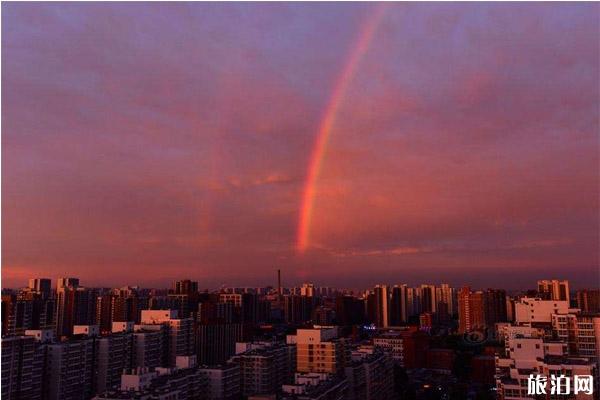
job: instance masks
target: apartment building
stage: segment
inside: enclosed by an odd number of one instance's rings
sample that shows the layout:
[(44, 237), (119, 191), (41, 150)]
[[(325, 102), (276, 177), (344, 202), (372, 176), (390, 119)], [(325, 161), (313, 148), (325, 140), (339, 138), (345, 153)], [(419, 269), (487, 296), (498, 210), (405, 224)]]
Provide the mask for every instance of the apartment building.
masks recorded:
[(281, 343), (273, 342), (255, 342), (251, 343), (239, 343), (235, 346), (237, 354), (229, 361), (240, 366), (242, 395), (247, 396), (261, 395), (277, 393), (283, 384), (291, 383), (296, 364), (296, 347)]
[(335, 374), (343, 370), (347, 357), (345, 344), (343, 340), (338, 338), (337, 327), (325, 326), (316, 326), (312, 329), (298, 329), (294, 338), (297, 350), (297, 366), (296, 370), (299, 372), (311, 372)]

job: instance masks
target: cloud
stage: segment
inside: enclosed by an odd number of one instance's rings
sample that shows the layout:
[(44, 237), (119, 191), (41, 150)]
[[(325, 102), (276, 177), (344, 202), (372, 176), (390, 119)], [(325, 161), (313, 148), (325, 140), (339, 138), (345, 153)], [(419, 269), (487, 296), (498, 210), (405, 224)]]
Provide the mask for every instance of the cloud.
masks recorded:
[(326, 249), (329, 253), (335, 257), (360, 257), (383, 256), (400, 256), (433, 253), (448, 253), (450, 252), (471, 253), (525, 249), (531, 249), (567, 246), (573, 244), (573, 239), (564, 238), (562, 239), (543, 239), (501, 243), (497, 243), (495, 246), (466, 244), (457, 242), (444, 244), (432, 245), (399, 246), (390, 248), (378, 249), (351, 250), (333, 249)]
[(350, 285), (363, 284), (375, 273), (385, 277), (409, 276), (421, 280), (464, 276), (463, 271), (509, 267), (534, 281), (534, 274), (568, 271), (583, 284), (597, 278), (598, 254), (598, 68), (598, 4), (466, 4), (459, 7), (436, 4), (391, 6), (342, 103), (319, 176), (311, 234), (315, 246), (302, 258), (293, 254), (303, 183), (319, 121), (369, 5), (247, 4), (140, 5), (14, 4), (3, 7), (3, 138), (2, 149), (3, 277), (6, 285), (20, 284), (29, 275), (76, 275), (93, 284), (165, 284), (160, 281), (185, 276), (201, 279), (204, 284), (263, 284), (271, 278), (274, 265), (288, 270), (289, 277)]

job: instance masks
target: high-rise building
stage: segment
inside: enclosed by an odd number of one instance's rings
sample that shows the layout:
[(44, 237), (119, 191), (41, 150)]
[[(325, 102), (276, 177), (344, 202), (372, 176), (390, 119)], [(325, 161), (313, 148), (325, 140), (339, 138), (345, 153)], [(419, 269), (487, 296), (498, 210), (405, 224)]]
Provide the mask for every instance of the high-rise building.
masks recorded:
[(102, 294), (96, 297), (95, 319), (94, 323), (100, 327), (100, 331), (107, 333), (111, 331), (113, 322), (140, 322), (139, 316), (141, 312), (138, 306), (138, 297), (135, 291), (130, 291), (126, 289), (119, 289), (111, 292)]
[(407, 285), (396, 285), (391, 289), (390, 311), (390, 315), (389, 322), (391, 326), (398, 326), (408, 321), (407, 306)]
[[(538, 328), (516, 326), (506, 326), (504, 334), (505, 338), (506, 354), (496, 358), (496, 386), (499, 400), (524, 400), (533, 398), (528, 393), (527, 383), (530, 374), (542, 374), (547, 382), (551, 382), (551, 375), (561, 375), (569, 381), (569, 387), (574, 388), (573, 377), (577, 375), (582, 376), (597, 376), (597, 369), (596, 362), (583, 357), (574, 357), (569, 354), (567, 344), (559, 341), (545, 341), (543, 331), (539, 332)], [(581, 393), (575, 398), (592, 400), (593, 396)]]
[(487, 322), (485, 313), (486, 307), (486, 297), (484, 292), (480, 291), (472, 292), (469, 301), (470, 299), (470, 309), (471, 317), (470, 315), (471, 324), (472, 328), (484, 328), (487, 326)]
[(407, 295), (407, 311), (408, 317), (412, 317), (421, 314), (421, 307), (419, 294), (417, 288), (408, 287), (406, 290)]
[(61, 288), (70, 287), (77, 288), (79, 285), (79, 278), (66, 278), (62, 277), (64, 278), (58, 278), (57, 283), (57, 289)]
[(230, 323), (208, 322), (196, 325), (196, 349), (198, 362), (202, 364), (211, 365), (215, 365), (222, 364), (235, 354), (235, 343), (244, 341), (244, 325), (237, 323)]
[(304, 283), (301, 288), (300, 291), (300, 295), (302, 296), (313, 297), (315, 293), (314, 285), (311, 283)]
[(469, 287), (463, 287), (458, 294), (459, 318), (459, 333), (466, 333), (472, 329), (471, 312), (471, 303), (470, 301), (471, 291)]
[(469, 287), (463, 287), (458, 294), (459, 314), (459, 333), (465, 333), (477, 329), (482, 329), (486, 327), (485, 306), (485, 296), (482, 291), (472, 292)]
[(288, 384), (292, 382), (293, 374), (296, 364), (296, 350), (295, 346), (274, 342), (254, 342), (250, 343), (238, 343), (236, 346), (236, 355), (232, 357), (231, 362), (240, 365), (242, 394), (244, 397), (249, 396), (273, 394), (278, 392), (283, 384)]
[(568, 313), (569, 314), (552, 314), (552, 330), (553, 336), (566, 343), (569, 355), (574, 355), (587, 358), (592, 361), (597, 362), (600, 366), (600, 315)]
[(440, 321), (445, 321), (451, 319), (456, 313), (457, 302), (455, 289), (451, 287), (447, 284), (441, 284), (440, 287), (436, 287), (437, 314), (438, 312)]
[(199, 298), (198, 287), (198, 282), (189, 280), (181, 280), (173, 283), (173, 287), (168, 296), (169, 304), (169, 308), (178, 310), (179, 318), (186, 318), (190, 317), (195, 318), (194, 312), (198, 309)]
[(96, 300), (96, 309), (95, 318), (96, 316), (95, 324), (98, 325), (101, 332), (106, 333), (111, 332), (112, 328), (113, 316), (112, 312), (113, 310), (114, 294), (105, 294), (97, 297)]
[(420, 286), (421, 313), (435, 313), (437, 310), (436, 291), (436, 287), (433, 285), (424, 285), (426, 284)]
[(96, 389), (97, 393), (102, 393), (108, 390), (115, 390), (119, 388), (121, 383), (121, 375), (124, 369), (132, 368), (133, 360), (133, 334), (130, 332), (123, 332), (119, 333), (115, 333), (102, 337), (98, 339), (97, 372), (96, 381), (97, 379)]
[(237, 307), (241, 308), (242, 306), (242, 294), (240, 293), (220, 293), (219, 296), (219, 301), (223, 303), (230, 303)]
[(569, 314), (569, 305), (567, 301), (553, 300), (544, 300), (537, 298), (532, 298), (524, 297), (515, 303), (515, 321), (517, 324), (528, 323), (543, 323), (550, 324), (552, 321), (552, 314)]
[(75, 298), (76, 288), (62, 285), (57, 287), (56, 292), (56, 334), (58, 337), (63, 336), (67, 336), (73, 333), (73, 326), (75, 323), (74, 319), (75, 315)]
[(114, 322), (125, 322), (130, 321), (137, 322), (141, 322), (141, 308), (139, 302), (139, 298), (136, 290), (129, 288), (122, 288), (115, 291), (115, 295), (112, 300), (111, 315), (111, 320)]
[(240, 398), (241, 392), (241, 375), (240, 368), (237, 364), (230, 363), (214, 366), (204, 366), (200, 368), (200, 373), (207, 379), (208, 383), (207, 395), (208, 399), (223, 400), (236, 400)]
[(436, 326), (438, 322), (437, 315), (436, 313), (428, 312), (424, 312), (426, 313), (422, 313), (419, 317), (419, 325), (421, 329), (425, 330), (429, 330), (435, 326)]
[(54, 329), (55, 325), (55, 301), (53, 297), (48, 295), (47, 293), (29, 290), (26, 290), (19, 291), (16, 297), (17, 304), (22, 303), (22, 302), (27, 304), (26, 308), (31, 312), (30, 325), (27, 329)]
[(1, 340), (1, 351), (2, 355), (1, 360), (1, 395), (2, 399), (15, 400), (29, 399), (34, 400), (41, 399), (43, 394), (43, 379), (45, 352), (45, 345), (40, 343), (32, 336), (12, 336)]
[(377, 334), (373, 339), (373, 343), (374, 347), (390, 353), (395, 361), (401, 366), (407, 368), (424, 368), (426, 361), (426, 352), (429, 346), (429, 335), (424, 332), (413, 327), (402, 327), (404, 328), (383, 331)]
[(15, 335), (23, 335), (26, 330), (39, 329), (53, 329), (55, 322), (55, 302), (53, 298), (41, 292), (34, 291), (29, 288), (27, 288), (14, 293), (2, 295), (2, 335), (6, 336)]
[(197, 308), (198, 300), (199, 296), (198, 293), (169, 293), (166, 299), (167, 303), (166, 307), (158, 307), (161, 308), (166, 308), (178, 311), (178, 315), (182, 318), (189, 318), (187, 317), (195, 318), (193, 313)]
[(198, 291), (198, 282), (189, 280), (185, 280), (177, 281), (173, 283), (173, 290), (174, 294), (190, 294), (197, 293)]
[(46, 298), (50, 297), (51, 293), (51, 279), (45, 278), (33, 278), (28, 281), (28, 287), (31, 291), (42, 295)]
[(282, 291), (281, 276), (281, 271), (279, 268), (277, 271), (277, 293), (280, 297), (283, 293)]
[(366, 320), (372, 324), (374, 324), (377, 319), (377, 312), (376, 297), (374, 291), (366, 291), (364, 295), (364, 300)]
[(13, 306), (13, 304), (17, 297), (12, 293), (1, 294), (1, 314), (0, 312), (1, 318), (1, 337), (8, 335), (9, 328), (8, 330), (9, 323), (9, 313), (13, 311), (11, 309)]
[(593, 313), (600, 313), (600, 289), (584, 289), (576, 292), (577, 302), (577, 306), (582, 312)]
[(390, 354), (377, 349), (358, 348), (351, 352), (351, 362), (345, 368), (344, 374), (348, 382), (348, 392), (344, 398), (350, 400), (379, 400), (390, 399), (394, 397), (394, 375), (393, 360)]
[(364, 299), (360, 299), (350, 295), (340, 295), (336, 297), (336, 316), (337, 324), (341, 326), (357, 325), (365, 323), (365, 303)]
[(176, 310), (142, 310), (141, 317), (141, 326), (145, 327), (149, 325), (165, 325), (168, 329), (168, 354), (170, 366), (175, 366), (177, 356), (186, 356), (194, 354), (194, 330), (192, 318), (179, 318)]
[(164, 325), (136, 325), (133, 334), (132, 363), (132, 367), (147, 368), (165, 367), (169, 365), (168, 348), (168, 328)]
[(335, 315), (335, 311), (331, 308), (327, 306), (317, 306), (313, 311), (311, 319), (313, 324), (322, 325), (330, 325), (334, 324), (336, 318)]
[(57, 293), (56, 331), (57, 336), (68, 336), (72, 334), (74, 325), (88, 325), (95, 323), (96, 301), (97, 293), (93, 290), (81, 287), (78, 287), (79, 281), (74, 278), (62, 278), (58, 280), (61, 285), (57, 287)]
[(47, 400), (85, 399), (90, 399), (95, 393), (95, 373), (97, 369), (98, 338), (94, 337), (82, 337), (57, 343), (47, 344), (48, 354), (46, 365), (46, 373), (48, 377)]
[(567, 303), (570, 303), (570, 297), (569, 284), (568, 280), (554, 280), (540, 280), (537, 282), (538, 290), (538, 294), (542, 299), (547, 300), (556, 300), (567, 301)]
[(375, 320), (374, 322), (377, 327), (389, 327), (389, 298), (388, 287), (385, 285), (378, 285), (374, 288), (375, 314)]
[(292, 295), (286, 295), (284, 298), (284, 317), (287, 324), (302, 324), (311, 320), (313, 308), (314, 308), (314, 299), (312, 296)]
[(507, 320), (507, 321), (512, 322), (514, 321), (515, 317), (515, 300), (507, 296), (506, 300)]
[[(504, 324), (499, 328), (505, 345), (505, 352), (496, 358), (496, 385), (499, 399), (530, 399), (527, 390), (521, 382), (526, 382), (530, 373), (542, 374), (550, 382), (550, 375), (564, 375), (570, 381), (569, 386), (573, 387), (572, 377), (576, 375), (592, 375), (595, 382), (598, 377), (598, 364), (600, 360), (600, 316), (583, 313), (569, 307), (569, 301), (552, 299), (551, 291), (546, 291), (545, 298), (533, 297), (524, 297), (515, 302), (515, 325)], [(579, 399), (592, 399), (593, 396), (580, 393), (575, 397)]]
[(7, 336), (18, 335), (23, 335), (26, 329), (32, 329), (33, 319), (33, 302), (18, 300), (16, 294), (8, 294), (6, 295), (2, 295), (2, 334)]
[(507, 322), (506, 295), (506, 291), (501, 289), (487, 289), (484, 293), (485, 320), (487, 327), (492, 328), (496, 322)]
[(254, 293), (242, 293), (241, 316), (241, 323), (251, 324), (255, 325), (266, 321), (266, 316), (264, 311), (264, 302), (261, 302), (259, 295)]

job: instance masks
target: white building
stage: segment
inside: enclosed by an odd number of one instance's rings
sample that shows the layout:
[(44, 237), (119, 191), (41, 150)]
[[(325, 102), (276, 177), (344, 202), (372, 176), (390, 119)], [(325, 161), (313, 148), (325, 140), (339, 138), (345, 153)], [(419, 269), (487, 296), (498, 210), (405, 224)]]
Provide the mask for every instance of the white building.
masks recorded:
[(543, 323), (552, 323), (552, 314), (568, 314), (570, 310), (568, 301), (552, 300), (543, 300), (539, 298), (531, 298), (525, 297), (515, 304), (515, 323), (518, 324)]
[(584, 392), (574, 393), (575, 376), (593, 377), (595, 384), (594, 393), (598, 391), (598, 348), (600, 348), (600, 316), (591, 316), (581, 315), (577, 309), (570, 309), (567, 300), (547, 300), (526, 297), (515, 303), (515, 320), (516, 326), (508, 325), (499, 326), (500, 333), (505, 345), (504, 354), (496, 355), (496, 383), (499, 400), (512, 400), (531, 399), (535, 397), (529, 394), (529, 377), (541, 375), (547, 380), (547, 393), (550, 397), (552, 377), (564, 376), (570, 387), (572, 393), (566, 398), (579, 400), (592, 399), (594, 395)]
[[(507, 354), (496, 357), (496, 370), (497, 374), (496, 383), (500, 400), (526, 400), (534, 398), (528, 392), (528, 379), (530, 375), (544, 375), (549, 383), (553, 374), (555, 376), (565, 375), (570, 382), (570, 388), (574, 387), (573, 376), (596, 376), (596, 363), (585, 358), (568, 356), (567, 344), (559, 341), (551, 342), (545, 341), (534, 331), (518, 333), (509, 333), (507, 343)], [(580, 400), (592, 400), (594, 396), (580, 393), (578, 395), (570, 398)], [(547, 392), (550, 393), (550, 385)]]

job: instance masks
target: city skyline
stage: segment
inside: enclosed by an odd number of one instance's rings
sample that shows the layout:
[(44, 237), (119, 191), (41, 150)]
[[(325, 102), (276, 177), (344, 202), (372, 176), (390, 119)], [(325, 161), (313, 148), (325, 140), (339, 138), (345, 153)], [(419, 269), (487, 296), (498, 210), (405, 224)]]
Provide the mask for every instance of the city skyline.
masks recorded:
[[(362, 293), (349, 293), (307, 284), (284, 291), (279, 280), (277, 288), (232, 288), (204, 293), (195, 280), (174, 281), (168, 290), (146, 290), (139, 288), (88, 288), (77, 277), (58, 278), (55, 290), (48, 279), (32, 278), (26, 288), (2, 294), (2, 373), (12, 377), (2, 381), (2, 398), (119, 400), (124, 399), (241, 400), (260, 395), (267, 399), (298, 400), (426, 399), (465, 399), (473, 391), (482, 399), (528, 399), (524, 383), (533, 370), (551, 380), (554, 371), (564, 372), (563, 379), (588, 380), (581, 400), (593, 399), (600, 355), (600, 289), (573, 290), (568, 280), (540, 279), (533, 290), (512, 296), (504, 289), (473, 290), (467, 286), (458, 289), (448, 285), (423, 284), (418, 287), (377, 285)], [(532, 364), (542, 369), (523, 369)]]
[[(144, 290), (171, 290), (176, 283), (185, 282), (193, 284), (198, 292), (209, 293), (217, 293), (225, 291), (245, 290), (265, 294), (269, 291), (277, 291), (279, 287), (286, 294), (294, 293), (307, 286), (317, 289), (329, 290), (340, 293), (351, 293), (355, 295), (359, 295), (369, 291), (376, 287), (384, 286), (391, 290), (402, 286), (411, 288), (426, 287), (441, 287), (446, 286), (454, 288), (468, 288), (472, 290), (502, 289), (513, 295), (522, 295), (538, 289), (534, 281), (526, 281), (519, 287), (513, 287), (501, 285), (485, 285), (481, 286), (473, 285), (469, 280), (453, 283), (436, 280), (432, 281), (406, 281), (388, 282), (381, 280), (373, 280), (373, 284), (366, 283), (362, 286), (354, 287), (335, 285), (327, 285), (312, 281), (292, 282), (279, 281), (277, 278), (272, 282), (256, 285), (228, 285), (224, 283), (219, 286), (207, 286), (189, 277), (182, 277), (154, 286), (139, 285), (134, 282), (128, 282), (122, 285), (91, 285), (78, 277), (73, 276), (61, 277), (31, 277), (25, 281), (13, 287), (2, 287), (9, 291), (37, 288), (41, 281), (46, 281), (46, 290), (51, 291), (63, 286), (65, 281), (75, 280), (82, 288), (95, 289), (127, 289), (132, 288)], [(592, 283), (587, 285), (570, 285), (566, 292), (572, 292), (582, 290), (598, 290), (597, 286)], [(538, 277), (538, 284), (543, 281), (569, 282), (571, 280), (554, 277), (549, 280)]]
[(157, 287), (185, 277), (200, 282), (200, 287), (276, 284), (275, 271), (281, 269), (286, 283), (314, 282), (324, 286), (364, 288), (380, 283), (442, 283), (526, 290), (539, 276), (570, 280), (573, 288), (599, 287), (598, 170), (599, 93), (598, 4), (259, 4), (179, 4), (3, 4), (2, 247), (2, 287), (22, 287), (30, 277), (76, 276), (90, 286), (125, 286)]

